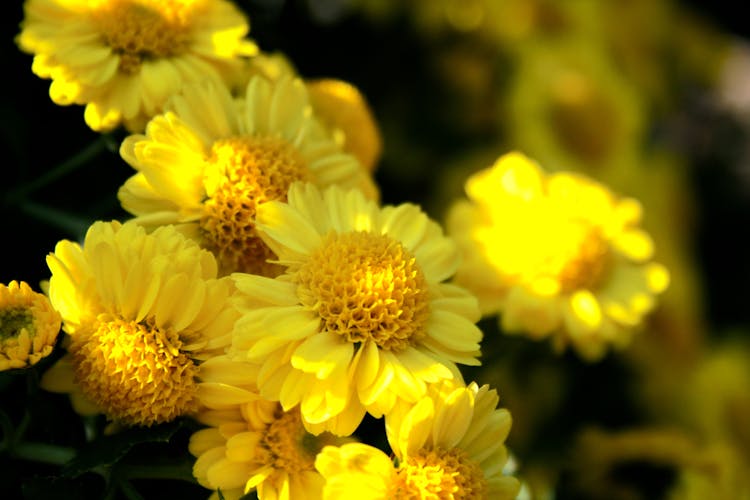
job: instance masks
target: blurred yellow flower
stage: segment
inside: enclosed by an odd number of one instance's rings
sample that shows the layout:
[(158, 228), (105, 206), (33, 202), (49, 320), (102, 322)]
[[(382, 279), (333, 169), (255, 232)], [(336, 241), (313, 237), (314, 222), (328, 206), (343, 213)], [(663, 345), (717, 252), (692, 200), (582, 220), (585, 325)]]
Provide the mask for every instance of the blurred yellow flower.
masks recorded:
[(33, 291), (27, 283), (13, 280), (7, 285), (0, 283), (0, 371), (17, 368), (23, 368), (33, 365), (51, 353), (60, 330), (61, 320), (59, 313), (54, 309), (45, 295)]
[(596, 39), (570, 36), (561, 39), (529, 41), (520, 48), (517, 55), (518, 66), (512, 77), (505, 99), (507, 114), (502, 116), (508, 133), (507, 143), (535, 158), (549, 169), (557, 171), (583, 171), (591, 175), (614, 166), (629, 165), (643, 140), (645, 111), (643, 99), (616, 68)]
[[(192, 472), (200, 484), (207, 488), (220, 491), (224, 499), (235, 499), (255, 490), (259, 499), (320, 499), (324, 480), (314, 468), (314, 461), (317, 454), (325, 445), (342, 444), (342, 439), (326, 433), (318, 436), (311, 435), (303, 428), (298, 407), (286, 412), (282, 410), (278, 402), (272, 402), (255, 397), (257, 399), (212, 415), (211, 427), (197, 431), (190, 437), (189, 450), (197, 458)], [(218, 493), (211, 497), (218, 499)]]
[(442, 229), (413, 204), (379, 207), (356, 190), (345, 191), (335, 185), (323, 192), (312, 184), (294, 183), (289, 190), (288, 203), (270, 202), (259, 207), (257, 219), (261, 236), (286, 267), (285, 273), (274, 279), (251, 275), (235, 274), (243, 314), (233, 333), (233, 352), (260, 367), (257, 387), (266, 399), (279, 400), (286, 411), (300, 403), (304, 423), (314, 434), (326, 429), (340, 435), (350, 435), (357, 427), (367, 411), (378, 418), (389, 411), (399, 399), (414, 403), (426, 392), (426, 384), (456, 376), (456, 363), (477, 365), (482, 334), (474, 323), (480, 318), (475, 298), (461, 288), (443, 282), (454, 274), (459, 259), (454, 243), (442, 234)]
[(42, 381), (43, 387), (51, 391), (72, 393), (74, 407), (84, 413), (105, 413), (110, 420), (127, 425), (149, 425), (169, 421), (179, 416), (191, 413), (198, 408), (199, 361), (220, 352), (227, 346), (236, 314), (228, 305), (233, 286), (230, 279), (216, 279), (217, 267), (214, 256), (167, 225), (149, 234), (136, 223), (96, 222), (88, 229), (83, 246), (66, 240), (60, 241), (46, 260), (52, 273), (49, 284), (50, 301), (63, 317), (63, 329), (68, 335), (68, 355), (46, 372)]
[(355, 156), (368, 171), (374, 172), (382, 152), (382, 138), (373, 114), (363, 94), (353, 85), (343, 80), (329, 79), (308, 80), (306, 84), (314, 110), (326, 127), (332, 131), (338, 142), (342, 144), (343, 149)]
[(426, 397), (411, 405), (401, 406), (386, 418), (388, 440), (395, 456), (396, 464), (381, 450), (364, 444), (350, 443), (340, 447), (328, 446), (317, 457), (315, 465), (326, 480), (323, 498), (332, 500), (352, 498), (371, 499), (486, 499), (500, 500), (516, 498), (520, 485), (517, 479), (502, 473), (508, 457), (504, 443), (511, 426), (511, 415), (506, 409), (497, 409), (498, 397), (496, 391), (472, 382), (467, 388), (452, 381), (431, 385)]
[(656, 305), (655, 296), (666, 289), (670, 277), (664, 267), (651, 261), (654, 250), (650, 236), (639, 228), (642, 211), (640, 204), (634, 199), (616, 197), (605, 187), (583, 176), (571, 173), (546, 174), (537, 164), (522, 154), (515, 152), (500, 157), (492, 167), (474, 174), (465, 184), (469, 200), (456, 201), (449, 212), (447, 222), (448, 232), (458, 241), (464, 260), (454, 280), (477, 294), (484, 315), (500, 313), (503, 329), (509, 333), (523, 332), (536, 339), (551, 336), (557, 349), (561, 350), (570, 344), (586, 359), (595, 360), (603, 356), (608, 345), (622, 347), (628, 344), (633, 331)]
[(240, 56), (251, 55), (257, 51), (256, 46), (246, 38), (249, 28), (246, 18), (230, 1), (220, 0), (27, 0), (24, 5), (26, 13), (16, 42), (23, 51), (34, 54), (32, 70), (39, 77), (51, 79), (50, 96), (55, 103), (61, 105), (77, 104), (86, 105), (84, 116), (87, 124), (96, 131), (107, 131), (123, 123), (132, 131), (141, 130), (149, 118), (159, 112), (165, 100), (186, 82), (210, 78), (221, 80), (228, 78), (238, 64)]
[(676, 405), (679, 417), (689, 424), (694, 431), (709, 441), (728, 443), (735, 447), (746, 460), (746, 465), (750, 469), (750, 370), (750, 343), (745, 340), (732, 340), (718, 343), (709, 348), (682, 385), (683, 392), (680, 396)]
[(186, 234), (214, 253), (219, 261), (221, 275), (239, 271), (273, 276), (283, 269), (267, 260), (276, 258), (258, 236), (255, 225), (256, 212), (263, 203), (275, 200), (285, 201), (288, 185), (297, 180), (305, 180), (324, 186), (335, 184), (363, 189), (370, 197), (377, 197), (377, 189), (372, 178), (351, 155), (345, 154), (332, 139), (318, 132), (319, 125), (311, 114), (307, 93), (301, 80), (284, 77), (272, 82), (259, 75), (250, 79), (240, 102), (233, 100), (227, 88), (210, 83), (188, 86), (170, 101), (167, 112), (150, 120), (145, 135), (135, 134), (125, 139), (120, 150), (123, 158), (139, 172), (120, 188), (119, 197), (123, 207), (135, 215), (138, 222), (151, 227), (166, 224), (175, 224)]

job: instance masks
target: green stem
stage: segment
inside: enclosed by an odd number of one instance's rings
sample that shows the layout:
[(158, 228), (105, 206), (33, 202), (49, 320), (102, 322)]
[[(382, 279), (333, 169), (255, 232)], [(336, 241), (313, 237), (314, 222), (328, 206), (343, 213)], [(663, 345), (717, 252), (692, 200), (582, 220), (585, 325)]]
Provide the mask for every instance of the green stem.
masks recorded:
[(144, 500), (144, 497), (140, 495), (130, 482), (126, 481), (127, 480), (123, 480), (119, 482), (119, 486), (124, 496), (129, 500)]
[(70, 234), (78, 236), (82, 236), (86, 231), (92, 221), (76, 215), (67, 213), (55, 208), (51, 208), (44, 205), (28, 201), (23, 201), (20, 205), (20, 209), (25, 213), (40, 220), (51, 224)]
[(106, 149), (112, 149), (111, 138), (105, 135), (101, 135), (94, 141), (87, 146), (72, 157), (48, 171), (34, 180), (11, 191), (7, 194), (5, 202), (10, 205), (17, 203), (31, 193), (48, 185), (58, 179), (79, 168), (87, 163)]
[(117, 477), (125, 479), (169, 479), (180, 480), (195, 483), (196, 481), (192, 474), (190, 464), (162, 465), (147, 465), (119, 464), (117, 467)]
[(4, 412), (0, 411), (0, 452), (4, 451), (10, 447), (13, 441), (14, 431), (12, 423), (10, 417)]
[(27, 442), (23, 442), (15, 445), (12, 450), (12, 456), (25, 460), (50, 464), (59, 465), (63, 465), (72, 459), (76, 452), (73, 448), (51, 445), (43, 443)]

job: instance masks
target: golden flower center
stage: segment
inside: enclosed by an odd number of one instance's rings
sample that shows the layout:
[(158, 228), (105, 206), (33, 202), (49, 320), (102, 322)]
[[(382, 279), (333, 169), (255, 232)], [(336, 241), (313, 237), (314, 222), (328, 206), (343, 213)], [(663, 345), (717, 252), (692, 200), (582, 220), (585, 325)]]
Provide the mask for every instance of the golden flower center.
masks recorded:
[(181, 351), (182, 342), (176, 332), (157, 328), (152, 321), (134, 322), (102, 314), (90, 335), (73, 335), (70, 348), (76, 379), (86, 396), (103, 410), (109, 418), (131, 425), (150, 425), (170, 421), (195, 409), (196, 379), (198, 368), (187, 354)]
[(298, 292), (303, 303), (317, 312), (321, 319), (321, 331), (335, 332), (353, 343), (372, 340), (382, 349), (399, 351), (415, 343), (422, 337), (429, 310), (429, 300), (426, 279), (415, 258), (400, 243), (386, 235), (363, 232), (349, 232), (340, 234), (330, 233), (325, 237), (322, 245), (298, 271), (297, 277), (299, 285)]
[(274, 419), (265, 430), (256, 452), (257, 461), (264, 465), (270, 465), (276, 470), (286, 471), (290, 475), (298, 474), (302, 472), (315, 470), (314, 463), (317, 454), (325, 443), (323, 441), (319, 443), (317, 438), (306, 431), (302, 423), (299, 411), (294, 410), (289, 412), (284, 412), (279, 406)]
[(224, 274), (237, 271), (273, 277), (279, 274), (283, 268), (266, 260), (276, 258), (273, 253), (258, 236), (255, 223), (256, 213), (259, 204), (274, 200), (286, 201), (288, 188), (293, 181), (308, 180), (310, 175), (306, 165), (295, 148), (281, 138), (262, 136), (241, 136), (217, 141), (213, 145), (209, 155), (207, 172), (208, 198), (204, 203), (204, 213), (200, 223), (207, 245), (217, 256)]
[(0, 343), (4, 342), (8, 339), (13, 339), (19, 336), (21, 332), (25, 328), (33, 338), (35, 331), (34, 318), (28, 308), (22, 307), (11, 307), (7, 308), (0, 308)]
[(173, 57), (183, 52), (190, 42), (192, 20), (196, 14), (186, 0), (100, 0), (92, 10), (92, 15), (106, 44), (120, 57), (119, 68), (122, 72), (130, 74), (137, 72), (144, 60)]
[(486, 498), (487, 484), (483, 471), (478, 463), (470, 459), (465, 451), (455, 448), (448, 450), (438, 449), (431, 450), (421, 450), (401, 463), (397, 470), (397, 477), (390, 497), (402, 500), (422, 499), (449, 500), (476, 499)]
[(560, 238), (554, 243), (556, 247), (556, 253), (543, 268), (557, 280), (563, 293), (568, 293), (582, 289), (596, 289), (604, 281), (612, 266), (612, 254), (610, 246), (599, 228), (583, 222), (579, 223), (572, 222), (565, 225), (564, 231), (560, 233)]
[(574, 154), (585, 161), (592, 163), (605, 161), (611, 152), (618, 134), (617, 114), (611, 102), (595, 88), (582, 75), (570, 74), (559, 79), (554, 87), (550, 112), (550, 117), (554, 131), (559, 141)]

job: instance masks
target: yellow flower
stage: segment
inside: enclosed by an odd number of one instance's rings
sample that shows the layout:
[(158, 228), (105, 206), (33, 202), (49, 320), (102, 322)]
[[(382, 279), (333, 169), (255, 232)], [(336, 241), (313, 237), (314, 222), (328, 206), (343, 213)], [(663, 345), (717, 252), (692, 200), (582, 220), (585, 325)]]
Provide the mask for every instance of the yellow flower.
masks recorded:
[(449, 211), (447, 227), (462, 249), (464, 260), (455, 280), (477, 294), (484, 314), (501, 313), (502, 328), (508, 332), (525, 332), (533, 338), (552, 336), (557, 349), (562, 349), (570, 343), (585, 359), (596, 360), (604, 354), (609, 343), (619, 348), (627, 345), (633, 331), (656, 305), (655, 296), (666, 289), (670, 277), (664, 267), (651, 261), (654, 250), (650, 236), (639, 228), (642, 211), (640, 204), (633, 199), (617, 197), (605, 187), (583, 176), (564, 172), (548, 175), (534, 162), (520, 153), (511, 153), (500, 157), (494, 165), (473, 175), (465, 184), (469, 200), (458, 201)]
[(75, 407), (89, 413), (104, 412), (109, 419), (127, 425), (150, 425), (167, 421), (198, 409), (199, 361), (223, 350), (228, 344), (236, 313), (228, 304), (233, 287), (230, 279), (216, 279), (217, 267), (214, 257), (168, 225), (147, 235), (144, 228), (134, 223), (96, 222), (88, 229), (83, 246), (66, 240), (60, 241), (46, 260), (52, 273), (49, 285), (49, 298), (62, 317), (64, 330), (68, 335), (68, 355), (44, 375), (43, 386), (49, 390), (72, 393)]
[[(331, 135), (344, 151), (353, 155), (367, 171), (374, 172), (382, 152), (382, 138), (377, 124), (365, 96), (352, 84), (341, 80), (326, 78), (304, 80), (314, 114), (318, 117), (325, 133)], [(289, 59), (281, 52), (267, 53), (259, 52), (256, 56), (248, 59), (244, 67), (244, 73), (233, 87), (239, 87), (243, 92), (249, 78), (256, 75), (261, 75), (274, 82), (284, 77), (299, 77), (297, 71)]]
[(322, 193), (313, 184), (294, 183), (289, 190), (288, 203), (270, 202), (258, 208), (258, 225), (262, 237), (286, 267), (285, 273), (274, 279), (251, 275), (234, 275), (240, 298), (246, 295), (245, 303), (237, 306), (244, 312), (233, 333), (233, 352), (253, 363), (260, 364), (258, 387), (265, 399), (279, 400), (286, 411), (299, 404), (305, 424), (313, 433), (328, 430), (340, 435), (350, 435), (360, 423), (366, 411), (377, 417), (389, 412), (397, 400), (416, 401), (424, 395), (427, 383), (456, 376), (456, 363), (476, 365), (482, 333), (475, 324), (480, 315), (474, 297), (459, 287), (442, 282), (453, 274), (459, 262), (454, 243), (442, 235), (442, 229), (413, 204), (379, 207), (356, 190), (345, 191), (335, 186)]
[(596, 37), (569, 37), (561, 39), (540, 40), (527, 42), (517, 54), (518, 68), (513, 76), (506, 97), (508, 114), (504, 117), (509, 135), (509, 143), (526, 152), (548, 168), (558, 171), (583, 171), (590, 174), (632, 163), (643, 138), (645, 119), (644, 102), (615, 67)]
[(17, 42), (22, 51), (34, 54), (32, 71), (40, 77), (51, 79), (50, 96), (55, 103), (61, 105), (77, 104), (86, 105), (84, 116), (87, 124), (96, 131), (107, 131), (123, 123), (132, 131), (141, 130), (148, 118), (158, 113), (167, 98), (178, 91), (184, 83), (209, 78), (222, 80), (229, 77), (239, 63), (239, 56), (255, 54), (256, 46), (245, 38), (249, 29), (245, 16), (230, 2), (225, 0), (26, 0), (25, 16)]
[(354, 86), (347, 82), (330, 78), (306, 81), (306, 84), (314, 110), (321, 120), (335, 135), (345, 150), (355, 156), (368, 171), (374, 171), (382, 152), (382, 140), (378, 127), (371, 110), (363, 94)]
[[(314, 467), (315, 456), (325, 445), (338, 444), (343, 441), (329, 434), (311, 435), (303, 428), (298, 407), (285, 413), (278, 403), (261, 399), (256, 395), (255, 399), (219, 412), (210, 412), (204, 420), (210, 423), (210, 427), (198, 431), (191, 436), (189, 450), (197, 458), (192, 472), (200, 484), (209, 489), (220, 490), (224, 498), (233, 499), (255, 490), (260, 500), (281, 498), (294, 499), (320, 499), (323, 483), (323, 479)], [(211, 496), (218, 499), (218, 493)]]
[(53, 309), (47, 297), (32, 290), (27, 283), (13, 280), (7, 285), (0, 283), (0, 371), (16, 368), (23, 368), (33, 365), (51, 353), (56, 341), (60, 329), (61, 319), (59, 313)]
[(485, 499), (501, 500), (515, 498), (520, 486), (518, 479), (502, 474), (507, 460), (507, 451), (504, 443), (511, 426), (511, 415), (506, 409), (497, 409), (498, 397), (496, 391), (473, 383), (465, 387), (452, 381), (432, 385), (426, 396), (414, 405), (403, 406), (386, 417), (387, 436), (396, 460), (395, 465), (382, 451), (364, 444), (352, 443), (339, 447), (327, 446), (317, 457), (315, 465), (326, 480), (323, 498), (332, 500), (350, 498), (373, 499), (432, 499), (436, 500)]
[(675, 412), (682, 419), (688, 422), (693, 430), (710, 442), (726, 442), (737, 448), (745, 456), (750, 467), (750, 401), (750, 343), (742, 339), (747, 333), (743, 331), (736, 340), (726, 340), (716, 344), (707, 349), (691, 374), (683, 380), (681, 387), (683, 392), (675, 405)]
[(166, 224), (174, 224), (218, 257), (221, 275), (236, 271), (276, 275), (282, 268), (266, 261), (275, 257), (258, 236), (255, 225), (256, 211), (267, 201), (285, 200), (288, 187), (295, 180), (308, 180), (324, 187), (333, 184), (361, 188), (374, 198), (378, 194), (371, 177), (352, 156), (343, 153), (336, 143), (318, 132), (319, 126), (310, 112), (307, 93), (300, 79), (284, 78), (271, 82), (259, 75), (249, 80), (243, 99), (235, 103), (227, 88), (210, 83), (188, 86), (170, 101), (169, 111), (150, 120), (145, 135), (130, 135), (121, 145), (121, 156), (139, 172), (120, 187), (119, 198), (124, 208), (135, 215), (138, 222), (151, 227)]

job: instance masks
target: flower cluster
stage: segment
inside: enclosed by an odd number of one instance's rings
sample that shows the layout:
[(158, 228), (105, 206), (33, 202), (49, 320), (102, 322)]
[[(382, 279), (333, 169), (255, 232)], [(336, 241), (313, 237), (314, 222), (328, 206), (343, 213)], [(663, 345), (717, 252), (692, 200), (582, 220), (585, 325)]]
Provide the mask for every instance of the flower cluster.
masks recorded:
[[(189, 451), (198, 458), (192, 471), (200, 484), (230, 497), (256, 491), (259, 498), (338, 498), (344, 494), (339, 483), (358, 476), (332, 473), (352, 465), (333, 445), (367, 447), (368, 453), (383, 453), (355, 436), (366, 414), (386, 421), (397, 465), (373, 475), (395, 474), (382, 491), (382, 498), (434, 495), (440, 498), (514, 497), (519, 481), (503, 474), (510, 413), (497, 409), (497, 394), (475, 384), (465, 386), (457, 364), (479, 365), (481, 335), (476, 298), (450, 281), (460, 262), (457, 246), (416, 204), (382, 205), (372, 174), (380, 138), (362, 96), (351, 85), (333, 80), (304, 82), (283, 56), (259, 55), (252, 60), (246, 20), (226, 3), (120, 1), (75, 4), (29, 0), (18, 44), (35, 55), (34, 70), (39, 76), (52, 78), (51, 96), (57, 104), (86, 104), (86, 123), (99, 132), (124, 124), (131, 133), (120, 143), (121, 158), (137, 172), (119, 188), (118, 198), (132, 220), (93, 223), (81, 244), (63, 239), (48, 257), (50, 303), (63, 319), (65, 355), (43, 374), (42, 388), (68, 394), (80, 414), (105, 414), (112, 433), (121, 427), (158, 425), (186, 416), (208, 426), (191, 436)], [(29, 328), (21, 324), (9, 335), (28, 345)], [(370, 126), (371, 132), (357, 135), (360, 122)], [(4, 315), (17, 317), (14, 303)], [(53, 28), (68, 21), (66, 32)], [(6, 346), (9, 357), (20, 357)]]
[[(59, 239), (47, 256), (39, 294), (23, 282), (0, 283), (0, 371), (28, 374), (29, 386), (68, 396), (89, 448), (57, 460), (65, 478), (82, 471), (104, 472), (108, 491), (136, 496), (125, 467), (133, 447), (162, 432), (180, 447), (193, 488), (214, 499), (424, 499), (447, 500), (535, 498), (566, 471), (537, 463), (526, 446), (563, 406), (565, 387), (580, 382), (560, 367), (575, 362), (578, 374), (618, 356), (655, 374), (649, 342), (660, 342), (661, 324), (684, 325), (683, 315), (658, 315), (675, 278), (684, 279), (673, 246), (664, 254), (648, 217), (667, 180), (638, 199), (614, 173), (636, 157), (631, 147), (646, 118), (634, 92), (583, 38), (556, 39), (569, 26), (598, 33), (595, 1), (559, 9), (546, 0), (514, 0), (501, 8), (491, 2), (421, 2), (389, 8), (424, 21), (422, 28), (436, 37), (445, 22), (485, 43), (506, 44), (515, 72), (507, 78), (509, 116), (530, 126), (513, 128), (503, 146), (470, 158), (438, 202), (443, 214), (420, 202), (401, 200), (378, 178), (387, 140), (363, 91), (344, 79), (303, 77), (288, 54), (263, 50), (250, 36), (249, 8), (226, 0), (26, 0), (16, 44), (33, 58), (32, 73), (50, 81), (49, 96), (55, 104), (84, 106), (82, 123), (112, 144), (114, 161), (128, 173), (110, 191), (121, 217), (94, 214), (83, 233)], [(711, 413), (684, 388), (676, 398), (692, 408), (685, 422), (716, 438), (720, 456), (698, 461), (703, 445), (683, 434), (644, 428), (609, 434), (588, 428), (575, 440), (572, 484), (586, 492), (606, 490), (611, 469), (633, 457), (679, 468), (677, 493), (714, 465), (735, 474), (746, 464), (730, 443), (748, 437), (738, 422), (750, 408), (738, 385), (716, 394)], [(743, 358), (718, 357), (689, 379), (696, 385), (714, 385), (720, 377), (748, 379)], [(482, 70), (467, 63), (463, 79), (453, 74), (451, 84), (481, 87)], [(24, 449), (20, 433), (0, 445), (28, 461), (43, 447)], [(512, 362), (529, 376), (520, 385), (503, 361), (518, 354)], [(527, 13), (525, 29), (499, 20)], [(654, 375), (655, 398), (671, 385)], [(548, 363), (541, 377), (529, 352)], [(97, 455), (109, 442), (119, 443), (110, 454)], [(368, 10), (367, 2), (351, 2), (353, 9)], [(670, 368), (684, 369), (675, 353)], [(451, 66), (455, 53), (435, 65)], [(670, 218), (657, 210), (659, 224)]]

